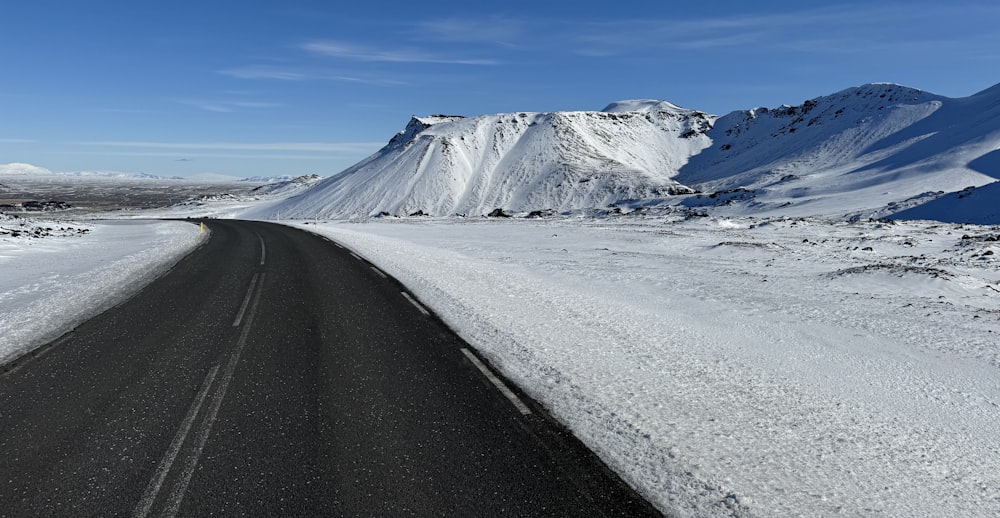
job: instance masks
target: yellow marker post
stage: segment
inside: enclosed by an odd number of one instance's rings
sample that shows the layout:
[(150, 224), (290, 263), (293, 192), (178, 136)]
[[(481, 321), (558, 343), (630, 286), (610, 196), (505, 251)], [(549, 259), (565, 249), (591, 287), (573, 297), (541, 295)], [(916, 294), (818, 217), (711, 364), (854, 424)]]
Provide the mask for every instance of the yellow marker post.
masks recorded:
[(201, 222), (200, 225), (200, 232), (202, 235), (205, 231), (205, 226), (203, 222)]

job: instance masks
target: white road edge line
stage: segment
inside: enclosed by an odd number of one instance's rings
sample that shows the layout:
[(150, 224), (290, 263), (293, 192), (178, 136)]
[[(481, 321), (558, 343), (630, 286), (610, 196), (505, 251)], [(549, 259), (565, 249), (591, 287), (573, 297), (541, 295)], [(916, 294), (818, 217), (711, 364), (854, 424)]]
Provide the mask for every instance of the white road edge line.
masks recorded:
[(260, 266), (265, 266), (266, 250), (264, 240), (260, 234), (257, 234), (258, 237), (260, 241), (261, 251)]
[(404, 291), (400, 293), (414, 306), (422, 313), (426, 316), (430, 316), (430, 312), (410, 295)]
[(239, 311), (231, 327), (238, 327), (241, 323), (252, 296), (260, 274), (255, 272), (243, 302)]
[(363, 259), (359, 256), (354, 253), (355, 252), (350, 252), (350, 255), (356, 259), (360, 261), (363, 261)]
[(183, 471), (179, 476), (166, 502), (167, 506), (162, 516), (172, 517), (176, 516), (211, 431), (241, 355), (244, 350), (254, 316), (256, 312), (260, 297), (259, 289), (251, 306), (247, 319), (247, 324), (241, 333), (235, 349), (228, 362), (214, 394), (209, 408), (196, 435), (192, 451), (187, 458)]
[(461, 351), (487, 378), (490, 382), (494, 384), (498, 389), (517, 409), (523, 415), (529, 415), (533, 413), (494, 373), (476, 356), (468, 348), (462, 348)]
[(182, 421), (181, 425), (164, 455), (133, 513), (134, 518), (145, 518), (149, 513), (177, 455), (180, 450), (203, 403), (219, 368), (218, 364), (210, 370), (186, 415)]
[(376, 267), (372, 266), (371, 269), (383, 278), (387, 278), (387, 275), (379, 269)]

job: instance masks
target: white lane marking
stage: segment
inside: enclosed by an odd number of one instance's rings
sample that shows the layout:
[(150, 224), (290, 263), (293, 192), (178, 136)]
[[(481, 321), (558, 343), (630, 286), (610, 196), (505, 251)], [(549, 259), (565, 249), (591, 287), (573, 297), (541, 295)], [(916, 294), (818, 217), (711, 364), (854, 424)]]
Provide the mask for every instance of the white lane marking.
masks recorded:
[(238, 327), (242, 321), (246, 310), (253, 294), (260, 274), (255, 272), (243, 302), (237, 315), (231, 327)]
[(523, 415), (528, 415), (532, 413), (530, 409), (485, 365), (482, 361), (469, 350), (462, 347), (461, 351), (487, 378), (492, 383), (496, 386), (499, 390), (517, 409)]
[(166, 477), (192, 426), (194, 419), (198, 413), (205, 399), (209, 389), (217, 373), (219, 366), (215, 366), (209, 372), (172, 441), (160, 462), (142, 497), (138, 503), (133, 513), (134, 518), (144, 518), (148, 515)]
[(372, 265), (371, 269), (383, 278), (387, 278), (387, 275), (379, 269), (373, 266)]
[(352, 252), (349, 254), (356, 259), (360, 261), (363, 261), (363, 259), (359, 256)]
[(429, 316), (430, 314), (428, 310), (413, 298), (405, 291), (400, 293), (413, 305), (422, 313), (426, 316)]
[(261, 235), (257, 234), (260, 241), (261, 252), (260, 265), (263, 266), (265, 265), (266, 251), (266, 249), (264, 241)]
[(163, 516), (172, 517), (176, 516), (213, 426), (242, 353), (244, 349), (259, 302), (261, 289), (257, 292), (247, 317), (247, 323), (240, 336), (235, 349), (228, 362), (214, 394), (208, 410), (195, 437), (193, 449), (187, 458), (183, 470), (179, 476), (167, 500)]

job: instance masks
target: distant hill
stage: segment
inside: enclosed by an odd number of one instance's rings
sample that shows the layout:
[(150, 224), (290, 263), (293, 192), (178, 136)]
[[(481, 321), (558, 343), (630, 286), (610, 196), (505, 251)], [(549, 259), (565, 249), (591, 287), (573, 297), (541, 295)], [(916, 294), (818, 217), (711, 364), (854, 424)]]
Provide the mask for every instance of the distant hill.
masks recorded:
[(251, 183), (270, 184), (274, 183), (291, 181), (294, 177), (290, 175), (280, 175), (276, 176), (254, 176), (238, 179), (239, 182)]
[(0, 176), (45, 177), (52, 177), (68, 179), (75, 178), (118, 179), (141, 180), (184, 180), (184, 178), (176, 176), (161, 176), (143, 173), (107, 171), (89, 171), (53, 172), (46, 168), (23, 163), (10, 163), (8, 164), (0, 164)]
[(23, 163), (10, 163), (6, 164), (0, 164), (0, 176), (8, 176), (45, 175), (51, 175), (53, 173), (47, 169), (29, 164)]

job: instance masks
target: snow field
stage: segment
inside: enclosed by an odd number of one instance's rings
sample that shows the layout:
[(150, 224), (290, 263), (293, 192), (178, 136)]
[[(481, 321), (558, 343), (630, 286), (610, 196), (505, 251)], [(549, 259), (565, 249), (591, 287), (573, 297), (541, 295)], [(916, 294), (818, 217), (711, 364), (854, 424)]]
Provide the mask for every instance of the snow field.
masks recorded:
[(0, 364), (8, 361), (58, 337), (75, 326), (126, 299), (163, 273), (206, 238), (208, 234), (199, 234), (198, 227), (185, 222), (97, 222), (77, 223), (0, 219), (0, 227), (11, 226), (13, 221), (26, 221), (29, 227), (67, 227), (87, 232), (63, 232), (40, 238), (0, 236)]
[(915, 222), (900, 225), (830, 223), (805, 219), (672, 221), (622, 218), (537, 221), (386, 220), (366, 223), (298, 224), (344, 243), (402, 282), (662, 510), (682, 516), (797, 516), (801, 515), (988, 516), (1000, 513), (1000, 451), (993, 433), (1000, 428), (1000, 356), (995, 335), (1000, 331), (1000, 273), (996, 270), (997, 229)]

